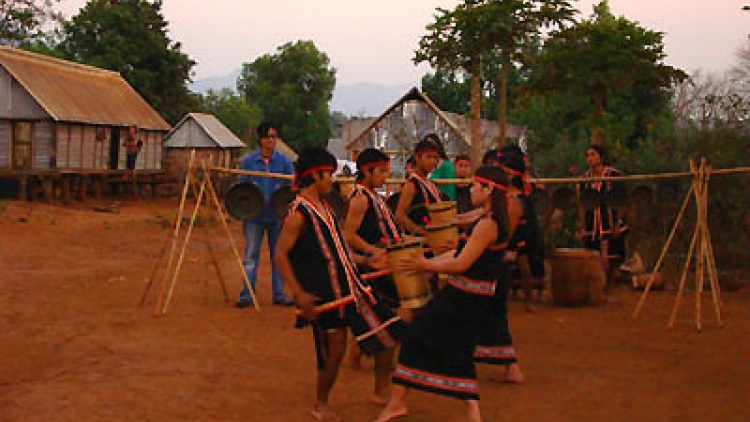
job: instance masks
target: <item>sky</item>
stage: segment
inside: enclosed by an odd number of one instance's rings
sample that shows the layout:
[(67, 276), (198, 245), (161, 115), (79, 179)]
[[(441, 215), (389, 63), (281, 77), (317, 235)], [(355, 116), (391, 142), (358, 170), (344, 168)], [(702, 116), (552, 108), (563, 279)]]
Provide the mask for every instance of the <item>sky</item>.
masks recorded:
[[(162, 11), (169, 24), (169, 38), (181, 42), (183, 51), (198, 63), (194, 68), (194, 80), (227, 75), (261, 55), (273, 53), (284, 43), (301, 39), (312, 40), (319, 49), (327, 54), (337, 71), (337, 82), (344, 85), (365, 82), (389, 85), (416, 84), (429, 69), (426, 65), (415, 66), (411, 60), (427, 24), (432, 21), (436, 7), (451, 8), (458, 4), (457, 0), (164, 0)], [(741, 10), (750, 0), (609, 0), (613, 14), (638, 22), (644, 27), (665, 33), (666, 63), (689, 72), (698, 69), (721, 73), (734, 65), (736, 50), (747, 43), (750, 32), (750, 12)], [(87, 0), (62, 0), (57, 7), (67, 17), (74, 16)], [(582, 13), (578, 17), (589, 17), (597, 0), (580, 0), (574, 3)]]

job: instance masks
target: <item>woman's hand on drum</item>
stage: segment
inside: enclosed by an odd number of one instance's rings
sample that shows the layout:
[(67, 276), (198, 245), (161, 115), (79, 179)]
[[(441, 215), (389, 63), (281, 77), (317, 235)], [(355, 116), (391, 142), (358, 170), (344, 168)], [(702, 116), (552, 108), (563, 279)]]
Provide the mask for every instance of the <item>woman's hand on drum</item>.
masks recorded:
[(405, 257), (397, 259), (395, 263), (395, 269), (400, 273), (406, 274), (410, 274), (423, 271), (424, 266), (426, 259), (422, 256), (418, 256), (414, 257)]
[(453, 238), (449, 239), (445, 239), (447, 240), (441, 245), (437, 247), (434, 251), (435, 255), (440, 255), (446, 252), (454, 250), (457, 248), (457, 239)]
[(301, 292), (295, 296), (295, 300), (300, 309), (301, 316), (310, 321), (316, 319), (316, 315), (315, 306), (316, 302), (319, 298), (309, 293), (305, 292)]

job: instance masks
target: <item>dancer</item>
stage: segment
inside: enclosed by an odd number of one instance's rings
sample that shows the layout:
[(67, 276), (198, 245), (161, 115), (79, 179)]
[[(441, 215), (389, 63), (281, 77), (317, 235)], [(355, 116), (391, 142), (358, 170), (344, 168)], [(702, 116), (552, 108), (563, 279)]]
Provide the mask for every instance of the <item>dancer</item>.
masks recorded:
[(497, 275), (504, 272), (502, 261), (508, 230), (506, 197), (507, 177), (500, 167), (482, 167), (476, 172), (471, 190), (473, 204), (484, 211), (484, 215), (474, 223), (460, 241), (456, 251), (450, 251), (431, 259), (420, 257), (412, 261), (404, 260), (397, 263), (401, 271), (430, 271), (450, 274), (447, 285), (436, 293), (435, 297), (417, 316), (404, 337), (398, 363), (392, 378), (394, 384), (389, 402), (377, 418), (376, 422), (389, 421), (407, 414), (406, 398), (409, 390), (414, 388), (463, 400), (465, 421), (480, 422), (479, 391), (473, 359), (474, 348), (481, 328), (491, 323), (495, 312), (495, 290), (498, 284)]
[[(317, 420), (340, 420), (339, 415), (329, 406), (329, 396), (335, 382), (346, 345), (346, 327), (350, 328), (362, 351), (390, 363), (397, 338), (405, 326), (403, 321), (386, 306), (378, 301), (356, 268), (355, 261), (383, 269), (386, 261), (376, 262), (368, 257), (350, 253), (338, 224), (327, 202), (321, 199), (330, 193), (332, 185), (331, 176), (336, 167), (336, 159), (322, 148), (301, 151), (296, 166), (296, 184), (300, 191), (284, 221), (276, 252), (276, 261), (279, 271), (293, 293), (302, 318), (312, 324), (318, 362), (316, 401), (312, 414)], [(388, 384), (376, 379), (375, 395), (382, 398), (388, 395)]]

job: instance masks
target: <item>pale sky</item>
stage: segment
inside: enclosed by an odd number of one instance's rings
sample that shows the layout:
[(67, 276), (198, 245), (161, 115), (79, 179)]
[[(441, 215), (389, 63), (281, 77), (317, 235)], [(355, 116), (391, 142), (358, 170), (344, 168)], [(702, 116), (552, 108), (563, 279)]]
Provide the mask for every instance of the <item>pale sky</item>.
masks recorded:
[[(428, 69), (425, 65), (415, 67), (410, 60), (427, 23), (432, 22), (435, 7), (453, 8), (460, 1), (452, 0), (164, 0), (163, 12), (169, 24), (169, 37), (182, 43), (183, 49), (196, 63), (194, 79), (226, 75), (263, 54), (274, 53), (277, 47), (289, 41), (308, 39), (328, 55), (337, 72), (338, 84), (369, 82), (391, 85), (417, 83)], [(668, 64), (690, 72), (698, 68), (720, 73), (735, 64), (735, 51), (748, 40), (750, 32), (750, 12), (740, 10), (749, 0), (610, 0), (610, 5), (615, 15), (623, 15), (649, 29), (664, 32)], [(57, 7), (68, 17), (76, 13), (86, 0), (63, 0)], [(581, 0), (575, 3), (584, 16), (589, 16), (597, 0)]]

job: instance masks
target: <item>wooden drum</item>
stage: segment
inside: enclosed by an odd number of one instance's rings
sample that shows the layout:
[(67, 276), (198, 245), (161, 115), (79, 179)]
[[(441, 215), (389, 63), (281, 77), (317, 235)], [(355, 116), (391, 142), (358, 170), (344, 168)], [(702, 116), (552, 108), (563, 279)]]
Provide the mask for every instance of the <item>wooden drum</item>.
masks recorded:
[(453, 223), (455, 222), (457, 210), (457, 205), (455, 201), (443, 201), (439, 202), (433, 203), (427, 205), (428, 210), (431, 223), (434, 226), (442, 226)]
[(441, 249), (449, 242), (455, 242), (458, 238), (458, 231), (456, 225), (452, 223), (441, 225), (440, 226), (432, 225), (425, 227), (426, 235), (426, 241), (435, 255), (441, 254)]
[(422, 243), (420, 238), (411, 238), (407, 237), (405, 241), (387, 246), (387, 252), (388, 260), (402, 307), (411, 309), (424, 307), (428, 303), (431, 298), (431, 288), (428, 279), (427, 274), (414, 272), (406, 273), (401, 273), (395, 268), (395, 264), (400, 260), (405, 258), (412, 259), (423, 255), (423, 250)]
[(593, 250), (556, 248), (552, 258), (551, 275), (553, 302), (556, 306), (580, 307), (601, 304), (604, 299), (604, 290), (606, 283), (606, 276), (599, 252)]

